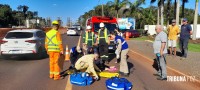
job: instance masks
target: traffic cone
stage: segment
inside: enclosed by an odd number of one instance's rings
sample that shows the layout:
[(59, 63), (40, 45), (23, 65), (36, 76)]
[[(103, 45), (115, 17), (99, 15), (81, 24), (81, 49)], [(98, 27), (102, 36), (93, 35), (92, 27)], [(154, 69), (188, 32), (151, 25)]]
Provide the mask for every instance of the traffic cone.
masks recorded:
[(65, 56), (65, 61), (69, 61), (70, 60), (69, 53), (68, 45), (66, 45), (66, 49)]
[(129, 34), (130, 33), (126, 32), (126, 40), (127, 40), (131, 39), (129, 38)]

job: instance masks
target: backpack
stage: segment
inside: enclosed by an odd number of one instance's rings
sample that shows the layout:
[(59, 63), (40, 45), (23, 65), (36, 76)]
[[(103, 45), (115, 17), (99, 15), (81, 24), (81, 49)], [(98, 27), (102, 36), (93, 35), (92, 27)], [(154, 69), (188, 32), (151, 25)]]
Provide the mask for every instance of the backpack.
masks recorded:
[(80, 86), (84, 86), (91, 85), (93, 81), (92, 77), (91, 76), (90, 77), (88, 73), (84, 72), (76, 72), (78, 73), (74, 73), (70, 75), (70, 83), (76, 85)]
[(125, 78), (112, 77), (112, 78), (106, 80), (106, 86), (108, 90), (131, 90), (132, 86), (132, 83), (130, 82)]

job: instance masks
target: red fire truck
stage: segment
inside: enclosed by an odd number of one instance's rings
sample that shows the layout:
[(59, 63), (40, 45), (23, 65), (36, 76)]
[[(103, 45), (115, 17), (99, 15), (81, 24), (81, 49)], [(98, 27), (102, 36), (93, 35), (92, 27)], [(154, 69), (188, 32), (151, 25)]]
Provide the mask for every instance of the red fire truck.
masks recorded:
[[(96, 16), (92, 16), (92, 17), (86, 20), (86, 26), (90, 25), (92, 27), (92, 31), (96, 34), (98, 33), (98, 31), (100, 28), (99, 24), (102, 22), (102, 24), (103, 22), (105, 26), (109, 32), (111, 32), (115, 30), (117, 27), (118, 29), (117, 19), (113, 17), (108, 17)], [(109, 48), (108, 46), (109, 51), (113, 51), (116, 50), (116, 46), (113, 39), (110, 39), (110, 43)]]

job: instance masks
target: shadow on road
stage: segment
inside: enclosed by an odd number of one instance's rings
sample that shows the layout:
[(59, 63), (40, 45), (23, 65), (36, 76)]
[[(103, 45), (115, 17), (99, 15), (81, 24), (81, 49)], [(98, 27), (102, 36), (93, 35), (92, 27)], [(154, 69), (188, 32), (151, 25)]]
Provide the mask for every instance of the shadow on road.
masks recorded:
[(134, 64), (130, 62), (127, 62), (129, 71), (131, 75), (134, 71), (136, 69), (134, 68)]
[(2, 60), (6, 60), (19, 61), (28, 61), (41, 60), (48, 58), (49, 57), (46, 53), (46, 55), (43, 55), (43, 56), (39, 58), (35, 55), (31, 55), (30, 57), (30, 55), (26, 56), (16, 56), (18, 55), (14, 56), (5, 56), (7, 57), (0, 56), (1, 61)]
[[(176, 56), (180, 56), (181, 58), (182, 54), (180, 51), (179, 51), (176, 51)], [(169, 48), (167, 51), (168, 51), (168, 54), (170, 54)]]

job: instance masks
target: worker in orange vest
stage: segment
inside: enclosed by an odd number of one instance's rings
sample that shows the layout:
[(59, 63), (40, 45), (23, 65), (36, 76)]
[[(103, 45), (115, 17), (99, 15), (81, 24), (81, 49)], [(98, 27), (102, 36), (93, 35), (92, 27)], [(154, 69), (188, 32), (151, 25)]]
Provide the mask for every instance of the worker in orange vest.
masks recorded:
[(59, 22), (56, 20), (52, 22), (53, 27), (52, 28), (51, 30), (46, 33), (45, 46), (46, 49), (49, 55), (50, 61), (50, 75), (49, 77), (55, 80), (59, 80), (60, 78), (60, 68), (58, 62), (60, 61), (58, 61), (61, 54), (63, 54), (63, 49), (61, 36), (59, 32), (58, 33), (59, 26)]

